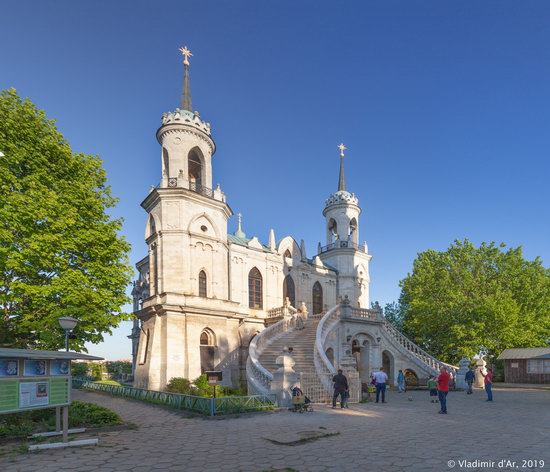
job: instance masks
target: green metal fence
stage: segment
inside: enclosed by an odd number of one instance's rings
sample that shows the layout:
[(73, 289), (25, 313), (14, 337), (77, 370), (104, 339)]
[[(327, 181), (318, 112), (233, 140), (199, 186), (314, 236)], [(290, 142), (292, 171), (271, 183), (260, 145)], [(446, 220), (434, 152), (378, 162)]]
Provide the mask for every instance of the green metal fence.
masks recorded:
[(104, 392), (117, 396), (127, 397), (152, 403), (160, 404), (183, 410), (191, 411), (205, 415), (212, 416), (262, 410), (271, 409), (277, 406), (275, 395), (266, 395), (236, 396), (213, 398), (149, 390), (137, 388), (104, 384), (93, 382), (86, 380), (74, 378), (72, 384), (73, 388), (79, 388)]

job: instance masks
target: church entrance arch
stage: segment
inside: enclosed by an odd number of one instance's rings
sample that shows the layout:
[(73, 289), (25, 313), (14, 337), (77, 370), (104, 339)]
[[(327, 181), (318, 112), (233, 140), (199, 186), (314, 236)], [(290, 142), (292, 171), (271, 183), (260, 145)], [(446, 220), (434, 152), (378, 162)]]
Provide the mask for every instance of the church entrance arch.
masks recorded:
[(371, 354), (372, 338), (368, 335), (364, 333), (360, 333), (355, 335), (352, 341), (352, 354), (356, 361), (357, 368), (361, 382), (362, 383), (367, 385), (370, 381), (370, 373), (377, 367), (371, 365)]
[(384, 370), (388, 376), (390, 385), (393, 385), (394, 381), (394, 362), (393, 355), (388, 351), (384, 350), (382, 353), (382, 366)]
[(418, 386), (419, 380), (418, 381), (418, 376), (414, 370), (410, 369), (406, 369), (404, 372), (405, 378), (405, 382), (407, 387), (414, 387)]

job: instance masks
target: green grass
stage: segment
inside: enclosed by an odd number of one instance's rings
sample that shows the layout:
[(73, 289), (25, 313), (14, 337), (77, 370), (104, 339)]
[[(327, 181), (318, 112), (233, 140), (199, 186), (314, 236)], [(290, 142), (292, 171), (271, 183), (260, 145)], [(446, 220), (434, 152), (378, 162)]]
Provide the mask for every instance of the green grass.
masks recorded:
[(109, 385), (117, 386), (121, 386), (123, 385), (118, 382), (113, 380), (99, 380), (101, 381), (97, 381), (94, 383)]
[[(34, 410), (24, 412), (0, 415), (0, 439), (5, 438), (13, 439), (16, 438), (24, 438), (34, 433), (55, 430), (55, 408), (50, 408), (46, 409)], [(70, 406), (69, 411), (69, 427), (73, 428), (78, 427), (97, 427), (117, 425), (122, 424), (122, 419), (113, 411), (101, 406), (91, 403), (77, 401), (73, 401)]]

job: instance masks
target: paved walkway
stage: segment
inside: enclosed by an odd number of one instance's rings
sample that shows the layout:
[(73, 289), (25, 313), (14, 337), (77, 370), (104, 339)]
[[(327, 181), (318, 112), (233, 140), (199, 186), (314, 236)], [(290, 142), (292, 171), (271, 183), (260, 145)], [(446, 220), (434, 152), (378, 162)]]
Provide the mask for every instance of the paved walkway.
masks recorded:
[[(313, 413), (299, 414), (284, 411), (222, 419), (187, 418), (168, 410), (139, 402), (88, 392), (75, 392), (74, 399), (95, 402), (116, 410), (124, 419), (137, 425), (137, 429), (99, 433), (100, 446), (44, 451), (0, 459), (1, 472), (118, 471), (246, 471), (257, 472), (277, 470), (314, 471), (449, 471), (448, 461), (455, 461), (453, 470), (512, 470), (498, 465), (498, 460), (516, 460), (516, 470), (550, 470), (550, 391), (506, 389), (495, 391), (495, 403), (485, 403), (483, 391), (477, 391), (471, 396), (458, 392), (449, 394), (449, 415), (437, 415), (437, 405), (429, 403), (428, 392), (418, 391), (405, 394), (389, 393), (387, 404), (353, 404), (350, 410), (334, 410), (320, 405)], [(264, 438), (284, 441), (301, 435), (305, 437), (319, 432), (340, 434), (292, 446), (276, 444)], [(460, 467), (459, 460), (496, 460), (494, 467)], [(523, 460), (545, 460), (545, 467), (523, 467)]]

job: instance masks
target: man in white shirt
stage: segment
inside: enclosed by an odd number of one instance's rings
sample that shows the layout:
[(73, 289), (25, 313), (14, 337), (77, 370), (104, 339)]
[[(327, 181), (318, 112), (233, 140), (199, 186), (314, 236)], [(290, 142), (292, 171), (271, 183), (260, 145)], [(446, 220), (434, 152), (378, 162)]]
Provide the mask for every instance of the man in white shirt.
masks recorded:
[(373, 374), (376, 384), (376, 403), (379, 403), (380, 392), (382, 395), (382, 403), (386, 403), (385, 398), (386, 384), (388, 380), (388, 375), (384, 372), (384, 368), (379, 368), (381, 369)]

